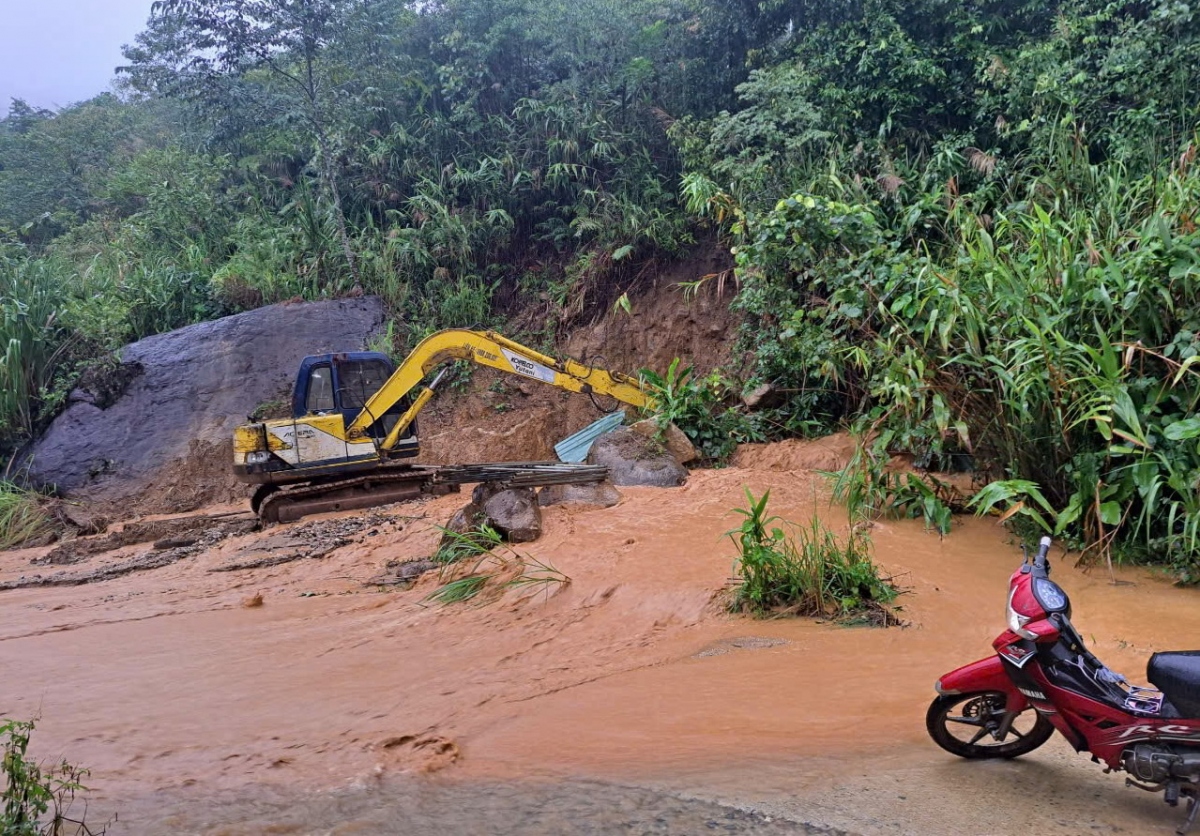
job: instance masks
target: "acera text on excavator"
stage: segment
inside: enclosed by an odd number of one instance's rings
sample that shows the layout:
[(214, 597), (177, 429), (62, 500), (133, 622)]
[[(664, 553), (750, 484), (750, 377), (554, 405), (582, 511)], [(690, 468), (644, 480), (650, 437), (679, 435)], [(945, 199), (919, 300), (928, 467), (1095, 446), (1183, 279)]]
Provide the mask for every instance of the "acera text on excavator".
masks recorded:
[(433, 369), (455, 360), (465, 360), (592, 397), (604, 396), (637, 408), (654, 408), (653, 399), (638, 379), (569, 359), (560, 361), (490, 331), (450, 329), (425, 337), (396, 368), (384, 353), (363, 351), (311, 356), (302, 360), (293, 393), (291, 418), (254, 422), (234, 429), (234, 473), (240, 481), (259, 485), (252, 500), (253, 510), (266, 522), (290, 521), (311, 513), (365, 507), (457, 490), (460, 483), (489, 481), (528, 486), (604, 479), (605, 468), (541, 462), (446, 466), (411, 465), (402, 462), (420, 453), (416, 418), (447, 374), (444, 368), (413, 397), (412, 392)]

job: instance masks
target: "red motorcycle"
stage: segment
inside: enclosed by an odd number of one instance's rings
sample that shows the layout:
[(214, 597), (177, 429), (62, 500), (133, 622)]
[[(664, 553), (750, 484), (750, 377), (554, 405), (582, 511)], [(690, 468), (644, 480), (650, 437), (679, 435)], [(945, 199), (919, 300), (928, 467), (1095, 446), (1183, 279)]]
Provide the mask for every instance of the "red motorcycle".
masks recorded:
[(1194, 825), (1200, 806), (1200, 651), (1162, 652), (1151, 655), (1146, 676), (1155, 688), (1130, 686), (1123, 677), (1109, 670), (1087, 648), (1070, 621), (1071, 603), (1062, 588), (1048, 578), (1050, 570), (1046, 557), (1052, 541), (1044, 536), (1032, 562), (1026, 558), (1011, 578), (1007, 609), (1008, 628), (992, 642), (997, 654), (945, 674), (935, 685), (939, 695), (929, 707), (926, 720), (930, 735), (941, 748), (964, 758), (1011, 758), (1031, 752), (1047, 741), (1057, 729), (1077, 751), (1087, 751), (1112, 770), (1130, 773), (1125, 784), (1153, 792), (1163, 791), (1165, 802), (1175, 807), (1182, 796), (1188, 799), (1188, 815), (1176, 833), (1185, 834)]

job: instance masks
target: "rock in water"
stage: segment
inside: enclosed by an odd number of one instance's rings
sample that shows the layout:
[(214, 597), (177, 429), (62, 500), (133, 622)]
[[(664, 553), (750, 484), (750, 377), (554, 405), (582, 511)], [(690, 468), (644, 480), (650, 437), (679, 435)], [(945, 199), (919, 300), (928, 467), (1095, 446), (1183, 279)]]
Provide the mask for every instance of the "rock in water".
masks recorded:
[(630, 425), (631, 430), (652, 440), (658, 440), (679, 464), (684, 465), (695, 460), (698, 456), (694, 446), (686, 434), (673, 423), (669, 423), (661, 432), (657, 422), (653, 419), (647, 419)]
[(508, 543), (530, 542), (539, 538), (542, 530), (541, 514), (533, 488), (506, 488), (496, 483), (480, 483), (473, 490), (472, 501), (454, 514), (445, 527), (449, 533), (443, 535), (439, 549), (455, 540), (454, 534), (470, 538), (472, 532), (485, 525), (493, 529)]
[(631, 486), (640, 485), (666, 487), (675, 487), (683, 484), (687, 477), (687, 470), (672, 457), (660, 444), (627, 428), (619, 428), (613, 432), (600, 436), (593, 445), (587, 459), (587, 463), (607, 466), (612, 483), (619, 486)]
[(603, 508), (612, 507), (620, 501), (621, 495), (610, 482), (585, 484), (563, 484), (544, 486), (538, 493), (538, 503), (542, 508), (560, 504), (567, 504)]
[(473, 501), (457, 511), (449, 520), (444, 527), (446, 531), (443, 535), (441, 543), (445, 544), (453, 539), (452, 535), (464, 535), (478, 529), (480, 525), (487, 521), (481, 507)]
[(484, 502), (482, 507), (489, 524), (494, 528), (510, 543), (530, 542), (539, 538), (542, 530), (542, 518), (533, 488), (524, 487), (500, 490), (489, 496)]
[(233, 427), (246, 422), (247, 415), (265, 402), (278, 398), (288, 402), (299, 362), (305, 355), (362, 349), (385, 322), (382, 303), (376, 296), (302, 304), (279, 304), (153, 336), (127, 346), (120, 352), (121, 367), (102, 382), (85, 383), (71, 395), (70, 405), (31, 449), (30, 476), (39, 485), (51, 484), (71, 496), (129, 511), (131, 502), (141, 511), (188, 510), (184, 506), (236, 498), (246, 492), (232, 477), (230, 443)]

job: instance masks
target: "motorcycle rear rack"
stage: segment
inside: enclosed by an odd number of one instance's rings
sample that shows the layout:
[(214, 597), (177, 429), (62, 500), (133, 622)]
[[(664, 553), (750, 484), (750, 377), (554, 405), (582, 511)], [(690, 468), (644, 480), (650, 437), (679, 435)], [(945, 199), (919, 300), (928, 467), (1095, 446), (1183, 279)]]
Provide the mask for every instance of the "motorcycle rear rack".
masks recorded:
[(1161, 711), (1164, 698), (1162, 692), (1148, 687), (1138, 686), (1129, 686), (1129, 692), (1124, 701), (1124, 707), (1131, 712), (1148, 715), (1158, 715)]

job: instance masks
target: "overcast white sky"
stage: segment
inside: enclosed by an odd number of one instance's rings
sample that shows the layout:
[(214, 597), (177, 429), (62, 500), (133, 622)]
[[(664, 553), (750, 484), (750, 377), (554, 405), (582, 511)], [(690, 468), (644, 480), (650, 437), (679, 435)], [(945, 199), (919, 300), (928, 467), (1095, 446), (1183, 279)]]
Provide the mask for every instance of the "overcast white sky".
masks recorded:
[(153, 0), (0, 0), (0, 114), (7, 113), (11, 98), (23, 98), (32, 105), (55, 109), (90, 98), (108, 89), (116, 66), (122, 63), (121, 45), (131, 43), (145, 25)]

